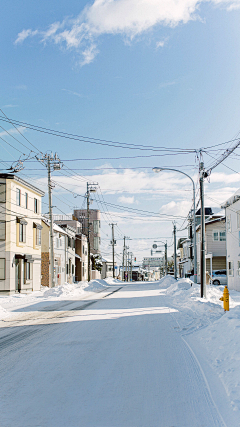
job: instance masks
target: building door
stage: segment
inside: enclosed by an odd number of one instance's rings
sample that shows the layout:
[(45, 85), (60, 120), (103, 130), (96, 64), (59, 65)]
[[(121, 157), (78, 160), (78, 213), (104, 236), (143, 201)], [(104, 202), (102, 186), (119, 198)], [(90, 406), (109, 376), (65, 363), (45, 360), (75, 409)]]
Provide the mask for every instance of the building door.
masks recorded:
[(21, 268), (20, 261), (21, 260), (17, 259), (15, 261), (15, 290), (18, 292), (20, 292), (21, 286)]

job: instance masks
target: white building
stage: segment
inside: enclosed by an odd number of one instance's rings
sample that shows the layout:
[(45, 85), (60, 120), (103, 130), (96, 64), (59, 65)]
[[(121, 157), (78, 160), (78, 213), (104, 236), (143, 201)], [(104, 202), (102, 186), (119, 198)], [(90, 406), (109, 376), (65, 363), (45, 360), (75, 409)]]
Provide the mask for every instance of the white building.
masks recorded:
[(223, 206), (225, 208), (226, 220), (226, 230), (227, 252), (227, 271), (228, 287), (235, 290), (240, 291), (240, 188), (231, 198), (227, 200)]
[(0, 204), (1, 208), (0, 217), (0, 292), (10, 293), (19, 292), (27, 292), (40, 290), (41, 276), (41, 199), (44, 194), (41, 190), (15, 175), (9, 174), (0, 174)]

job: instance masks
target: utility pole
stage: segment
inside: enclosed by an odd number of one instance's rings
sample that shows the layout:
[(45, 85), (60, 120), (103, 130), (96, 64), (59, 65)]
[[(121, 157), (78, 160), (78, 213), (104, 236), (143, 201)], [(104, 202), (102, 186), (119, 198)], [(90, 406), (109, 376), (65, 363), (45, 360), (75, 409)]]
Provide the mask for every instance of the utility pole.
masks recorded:
[(125, 252), (125, 244), (126, 236), (124, 236), (123, 241), (124, 239), (123, 250), (123, 254), (122, 269), (122, 280), (125, 281), (125, 273), (124, 268)]
[(128, 251), (127, 253), (127, 281), (129, 281), (129, 257), (130, 253)]
[(95, 186), (99, 184), (91, 184), (87, 182), (87, 191), (86, 195), (87, 201), (87, 235), (88, 253), (88, 281), (89, 283), (91, 279), (90, 270), (90, 257), (91, 252), (90, 235), (90, 193), (92, 192), (96, 192), (96, 190)]
[[(123, 281), (125, 281), (125, 262), (126, 254), (126, 250), (129, 249), (126, 245), (126, 239), (130, 239), (129, 237), (125, 236), (124, 235), (123, 241), (124, 239), (123, 250), (123, 264), (122, 262), (123, 266), (122, 264), (123, 277)], [(126, 271), (127, 269), (127, 262), (126, 264)]]
[(38, 158), (36, 155), (36, 159), (46, 166), (47, 167), (48, 175), (48, 190), (49, 208), (49, 212), (50, 234), (50, 278), (51, 276), (50, 283), (50, 287), (54, 287), (55, 285), (54, 268), (54, 253), (53, 234), (53, 230), (52, 207), (52, 191), (51, 174), (51, 170), (52, 170), (56, 171), (61, 169), (63, 165), (58, 156), (56, 152), (54, 156), (52, 153), (50, 155), (48, 154), (43, 155), (42, 158)]
[(200, 162), (200, 190), (201, 212), (201, 257), (200, 255), (201, 264), (200, 262), (201, 268), (201, 298), (206, 297), (206, 268), (205, 247), (205, 217), (204, 196), (204, 163)]
[(165, 247), (165, 276), (167, 276), (168, 272), (168, 267), (167, 252), (167, 242), (166, 240)]
[(173, 232), (174, 236), (174, 277), (177, 281), (177, 256), (176, 239), (176, 226), (174, 222)]
[(133, 255), (131, 252), (131, 272), (130, 277), (131, 279), (130, 279), (132, 283), (132, 260)]
[(48, 178), (48, 188), (49, 206), (49, 210), (50, 230), (50, 267), (51, 283), (51, 287), (55, 287), (54, 267), (54, 255), (53, 236), (53, 230), (52, 211), (52, 195), (51, 176), (51, 164), (50, 155), (48, 155), (47, 158)]
[(114, 225), (117, 225), (113, 223), (108, 225), (112, 226), (112, 251), (113, 267), (113, 278), (115, 278), (115, 262), (114, 258), (115, 254), (114, 251), (114, 247), (116, 243), (116, 241), (114, 239)]

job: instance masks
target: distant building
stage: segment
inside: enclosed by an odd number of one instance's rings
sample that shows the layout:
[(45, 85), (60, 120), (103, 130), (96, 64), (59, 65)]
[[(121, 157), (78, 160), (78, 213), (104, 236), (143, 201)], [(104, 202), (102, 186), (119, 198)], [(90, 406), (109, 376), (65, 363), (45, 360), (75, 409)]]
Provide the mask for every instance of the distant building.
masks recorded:
[(144, 257), (143, 260), (142, 264), (143, 268), (152, 267), (163, 267), (165, 262), (164, 259), (165, 259), (163, 255), (162, 257)]
[[(103, 258), (102, 259), (102, 266), (101, 275), (101, 279), (104, 279), (109, 277), (113, 277), (113, 262), (114, 261)], [(117, 276), (117, 268), (115, 268), (115, 279)], [(117, 267), (117, 264), (116, 261), (114, 267)]]
[[(100, 254), (101, 234), (100, 235), (101, 221), (101, 214), (99, 210), (94, 209), (90, 209), (89, 212), (89, 221), (90, 227), (89, 225), (90, 233), (90, 247), (91, 253), (96, 254)], [(73, 216), (82, 224), (82, 233), (86, 235), (87, 237), (88, 233), (88, 226), (87, 209), (75, 209), (74, 212)]]
[(41, 272), (41, 200), (45, 193), (26, 181), (15, 175), (11, 174), (0, 174), (0, 205), (1, 209), (0, 216), (0, 292), (5, 293), (23, 292), (24, 293), (37, 290), (40, 290)]

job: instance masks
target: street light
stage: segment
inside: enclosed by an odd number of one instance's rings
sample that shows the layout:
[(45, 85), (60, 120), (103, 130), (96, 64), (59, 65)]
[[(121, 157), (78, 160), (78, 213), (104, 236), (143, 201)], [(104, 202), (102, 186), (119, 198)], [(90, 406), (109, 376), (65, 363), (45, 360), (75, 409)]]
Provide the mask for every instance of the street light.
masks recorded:
[(194, 283), (197, 283), (197, 257), (196, 238), (196, 216), (195, 209), (196, 211), (195, 204), (195, 185), (193, 180), (189, 175), (182, 171), (170, 168), (168, 168), (154, 167), (152, 170), (157, 173), (164, 171), (171, 171), (180, 173), (184, 175), (190, 179), (192, 183), (193, 187), (193, 207), (194, 227)]

